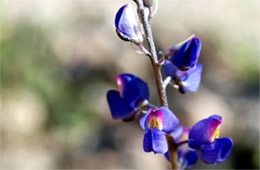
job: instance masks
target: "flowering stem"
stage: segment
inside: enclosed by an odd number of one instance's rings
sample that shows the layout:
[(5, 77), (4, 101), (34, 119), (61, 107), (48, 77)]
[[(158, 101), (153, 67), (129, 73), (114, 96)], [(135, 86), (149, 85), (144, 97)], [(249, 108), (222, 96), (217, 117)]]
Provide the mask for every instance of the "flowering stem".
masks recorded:
[[(156, 85), (160, 101), (160, 105), (168, 107), (168, 105), (166, 93), (165, 89), (163, 86), (163, 81), (159, 63), (158, 62), (158, 58), (154, 42), (150, 25), (148, 18), (145, 15), (143, 0), (134, 0), (136, 3), (138, 7), (140, 18), (144, 28), (145, 36), (146, 42), (147, 40), (148, 49), (150, 52), (151, 57), (150, 58), (154, 73), (155, 77)], [(173, 139), (170, 135), (166, 135), (169, 150), (171, 165), (171, 169), (173, 170), (177, 170), (178, 168), (177, 158), (176, 145)]]

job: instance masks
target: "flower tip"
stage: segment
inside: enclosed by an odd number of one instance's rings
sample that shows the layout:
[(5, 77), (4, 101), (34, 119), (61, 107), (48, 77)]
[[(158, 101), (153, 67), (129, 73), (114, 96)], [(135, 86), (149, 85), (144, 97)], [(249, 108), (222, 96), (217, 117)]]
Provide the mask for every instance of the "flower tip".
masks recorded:
[(128, 6), (128, 4), (123, 5), (121, 8), (120, 8), (116, 14), (115, 23), (116, 28), (119, 29), (119, 22), (121, 17), (123, 13), (126, 9)]
[(193, 34), (187, 38), (184, 42), (186, 42), (193, 39), (198, 38), (194, 35), (196, 34)]
[(220, 122), (222, 121), (222, 117), (219, 115), (215, 115), (217, 114), (211, 116), (208, 118), (214, 119)]

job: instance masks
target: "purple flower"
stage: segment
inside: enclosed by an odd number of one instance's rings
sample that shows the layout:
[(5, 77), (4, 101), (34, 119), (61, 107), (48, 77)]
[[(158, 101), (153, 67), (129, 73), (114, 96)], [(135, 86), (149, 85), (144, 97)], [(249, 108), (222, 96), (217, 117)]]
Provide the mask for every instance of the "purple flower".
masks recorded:
[(140, 111), (139, 109), (140, 105), (141, 105), (149, 99), (149, 90), (147, 84), (142, 80), (136, 76), (131, 74), (122, 74), (117, 76), (117, 83), (119, 87), (119, 91), (113, 90), (109, 90), (107, 93), (107, 99), (108, 103), (112, 116), (113, 119), (122, 119), (125, 121), (130, 121), (135, 119), (138, 115)]
[(190, 148), (196, 149), (199, 151), (201, 158), (204, 162), (211, 164), (216, 164), (222, 162), (227, 159), (231, 151), (233, 144), (232, 139), (227, 137), (221, 138), (217, 138), (219, 137), (221, 122), (222, 124), (222, 119), (221, 117), (217, 115), (213, 115), (206, 119), (204, 119), (195, 124), (192, 128), (189, 135), (188, 144)]
[(143, 41), (143, 37), (139, 28), (137, 24), (137, 22), (134, 16), (135, 16), (133, 12), (130, 4), (126, 4), (120, 8), (116, 15), (115, 22), (116, 30), (119, 37), (124, 40), (133, 42), (137, 44), (139, 44)]
[(166, 136), (166, 134), (173, 132), (178, 125), (179, 121), (175, 115), (166, 107), (161, 107), (157, 109), (151, 107), (146, 115), (140, 119), (140, 126), (146, 131), (144, 136), (143, 143), (143, 148), (145, 152), (149, 152), (153, 151), (155, 153), (163, 153), (167, 152), (168, 148)]
[(202, 70), (202, 64), (197, 63), (197, 64), (192, 67), (188, 70), (186, 71), (182, 71), (169, 61), (165, 61), (164, 65), (163, 66), (164, 71), (167, 77), (171, 77), (171, 83), (172, 83), (174, 87), (178, 88), (179, 91), (184, 94), (188, 92), (197, 92), (200, 86)]
[(201, 42), (194, 34), (187, 39), (184, 41), (180, 43), (175, 46), (171, 47), (170, 49), (166, 50), (165, 55), (167, 59), (168, 57), (170, 61), (179, 69), (185, 71), (196, 65), (196, 62), (197, 64), (201, 49)]
[[(183, 144), (177, 148), (178, 162), (180, 163), (178, 164), (180, 169), (190, 168), (198, 162), (199, 157), (196, 151)], [(172, 135), (174, 139), (175, 143), (179, 143), (187, 140), (189, 135), (190, 129), (182, 126), (179, 126), (172, 134)], [(170, 161), (170, 157), (169, 152), (168, 150), (165, 154), (166, 159), (169, 161)]]

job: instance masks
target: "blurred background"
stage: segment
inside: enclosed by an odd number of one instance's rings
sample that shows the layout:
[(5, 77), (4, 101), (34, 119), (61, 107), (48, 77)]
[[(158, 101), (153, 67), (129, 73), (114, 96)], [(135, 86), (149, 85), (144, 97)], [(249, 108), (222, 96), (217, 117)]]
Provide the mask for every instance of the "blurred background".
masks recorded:
[[(136, 74), (149, 83), (152, 103), (159, 104), (152, 71), (148, 58), (135, 52), (129, 43), (121, 41), (116, 35), (114, 25), (114, 18), (117, 11), (122, 5), (130, 1), (120, 0), (0, 0), (1, 13), (0, 17), (1, 29), (0, 33), (1, 47), (1, 121), (0, 125), (1, 139), (1, 146), (0, 169), (137, 169), (166, 169), (169, 165), (162, 155), (157, 155), (143, 152), (142, 143), (144, 131), (139, 127), (138, 122), (126, 123), (112, 120), (106, 100), (106, 92), (110, 89), (116, 89), (116, 75), (123, 72)], [(219, 169), (259, 169), (259, 65), (260, 43), (260, 0), (161, 0), (159, 4), (159, 9), (152, 21), (152, 27), (158, 51), (163, 50), (172, 46), (185, 39), (193, 33), (202, 40), (202, 50), (200, 61), (204, 67), (201, 87), (198, 93), (181, 95), (173, 87), (168, 87), (167, 91), (170, 107), (179, 118), (182, 124), (190, 127), (199, 120), (214, 114), (222, 115), (224, 121), (221, 130), (220, 136), (230, 136), (234, 142), (234, 147), (228, 160), (218, 165), (206, 165), (200, 161), (194, 168)]]

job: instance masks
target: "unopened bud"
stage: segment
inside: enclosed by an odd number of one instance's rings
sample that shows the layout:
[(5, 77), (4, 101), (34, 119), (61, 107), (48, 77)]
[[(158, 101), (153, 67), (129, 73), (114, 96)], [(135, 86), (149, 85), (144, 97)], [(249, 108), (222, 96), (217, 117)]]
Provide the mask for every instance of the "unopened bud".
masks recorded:
[(136, 44), (140, 44), (143, 40), (143, 37), (139, 28), (134, 14), (130, 4), (126, 4), (120, 8), (116, 15), (115, 21), (116, 31), (119, 37), (124, 40), (132, 42)]

